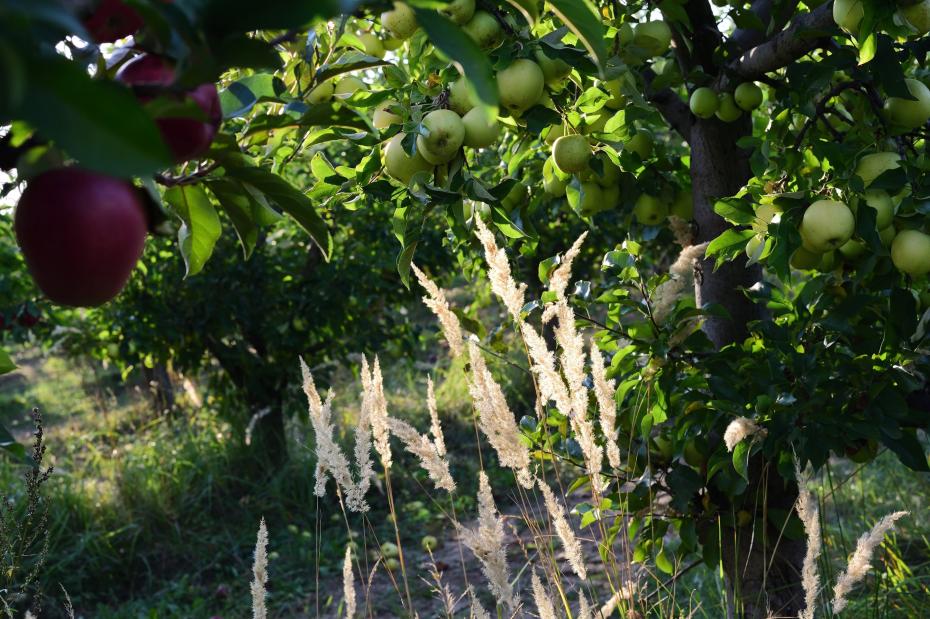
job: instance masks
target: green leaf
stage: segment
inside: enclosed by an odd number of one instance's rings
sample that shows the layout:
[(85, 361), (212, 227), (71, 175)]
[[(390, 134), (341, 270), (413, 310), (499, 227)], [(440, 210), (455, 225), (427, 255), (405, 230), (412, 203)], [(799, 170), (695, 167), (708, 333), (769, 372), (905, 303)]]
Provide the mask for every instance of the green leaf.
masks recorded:
[(218, 179), (208, 182), (209, 188), (232, 223), (238, 237), (243, 250), (244, 257), (248, 259), (254, 250), (258, 236), (258, 225), (256, 221), (256, 209), (260, 208), (251, 197), (247, 189), (240, 183), (227, 179)]
[(417, 21), (426, 33), (433, 45), (460, 67), (461, 71), (473, 87), (478, 100), (487, 107), (488, 114), (496, 114), (499, 100), (496, 80), (488, 57), (460, 27), (435, 11), (421, 8), (415, 7)]
[(572, 30), (591, 54), (598, 66), (599, 72), (603, 75), (608, 55), (608, 51), (604, 42), (605, 34), (604, 24), (596, 9), (589, 0), (550, 0), (549, 5), (562, 22)]
[(16, 364), (12, 360), (9, 355), (4, 349), (0, 349), (0, 375), (8, 373), (12, 371), (16, 368)]
[(385, 60), (356, 51), (353, 51), (341, 56), (337, 61), (321, 66), (316, 73), (315, 79), (317, 84), (321, 83), (329, 78), (349, 72), (379, 66), (392, 64)]
[(13, 116), (27, 121), (88, 168), (116, 176), (126, 177), (147, 175), (171, 165), (172, 159), (155, 123), (129, 89), (112, 81), (92, 79), (82, 65), (64, 58), (35, 56), (26, 60), (29, 76), (26, 93), (19, 108), (13, 110)]
[(316, 210), (311, 200), (302, 192), (277, 175), (273, 173), (257, 167), (244, 167), (232, 166), (226, 169), (229, 176), (246, 182), (261, 192), (280, 209), (295, 219), (298, 223), (310, 236), (320, 249), (325, 260), (329, 261), (332, 251), (332, 237), (325, 223)]
[(744, 249), (746, 244), (751, 237), (755, 235), (755, 231), (750, 229), (746, 230), (737, 230), (733, 228), (729, 228), (708, 244), (706, 252), (707, 257), (717, 255), (717, 266), (734, 256)]
[(745, 200), (738, 198), (725, 198), (714, 202), (714, 212), (732, 223), (743, 225), (750, 225), (755, 219), (755, 214), (751, 205)]
[(732, 457), (734, 469), (742, 478), (748, 482), (748, 462), (751, 451), (752, 440), (742, 440), (734, 447)]
[(280, 78), (268, 73), (259, 73), (244, 78), (231, 83), (219, 93), (220, 101), (224, 118), (231, 118), (241, 116), (249, 112), (255, 104), (261, 101), (280, 101), (280, 95), (286, 91), (286, 86)]
[(859, 48), (859, 55), (858, 64), (861, 66), (870, 62), (875, 56), (877, 52), (877, 37), (875, 33), (870, 33), (860, 45)]
[(179, 245), (186, 267), (186, 277), (195, 275), (200, 272), (210, 257), (222, 231), (220, 220), (205, 190), (200, 185), (180, 185), (169, 188), (165, 193), (165, 200), (175, 208), (183, 222), (178, 232)]
[(22, 444), (18, 443), (5, 426), (0, 425), (0, 448), (6, 451), (12, 455), (14, 459), (24, 464), (33, 464), (31, 456), (27, 453), (26, 449)]
[(215, 32), (246, 32), (265, 29), (279, 29), (298, 28), (302, 25), (309, 25), (313, 19), (332, 17), (340, 13), (351, 13), (359, 3), (357, 0), (315, 0), (297, 3), (293, 0), (263, 0), (260, 5), (256, 5), (253, 0), (200, 0), (196, 2), (183, 3), (197, 9), (200, 17), (208, 30)]

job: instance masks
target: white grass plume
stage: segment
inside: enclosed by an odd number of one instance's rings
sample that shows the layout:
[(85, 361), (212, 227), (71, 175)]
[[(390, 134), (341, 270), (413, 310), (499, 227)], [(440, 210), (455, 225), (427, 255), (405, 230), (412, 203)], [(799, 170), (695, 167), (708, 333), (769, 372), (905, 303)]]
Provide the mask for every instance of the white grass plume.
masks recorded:
[(521, 435), (513, 414), (508, 405), (502, 389), (494, 379), (487, 367), (480, 349), (474, 341), (469, 341), (469, 355), (472, 370), (469, 382), (469, 391), (478, 415), (478, 424), (497, 454), (501, 465), (516, 471), (518, 480), (524, 487), (532, 487), (532, 476), (529, 472), (531, 460), (528, 448), (521, 440)]
[(590, 347), (591, 371), (595, 395), (598, 406), (600, 427), (605, 439), (606, 451), (609, 463), (612, 468), (617, 469), (621, 467), (621, 456), (617, 441), (616, 418), (616, 408), (615, 396), (616, 388), (614, 379), (607, 379), (603, 357), (593, 340)]
[(732, 452), (739, 443), (748, 438), (757, 435), (764, 438), (767, 434), (767, 431), (753, 421), (745, 417), (738, 417), (729, 423), (724, 434), (724, 441), (728, 451)]
[(439, 456), (445, 457), (446, 451), (443, 433), (438, 413), (438, 409), (432, 380), (430, 376), (427, 376), (427, 406), (430, 414), (431, 424), (431, 433), (433, 437), (433, 443)]
[(537, 612), (540, 619), (557, 619), (557, 615), (554, 606), (539, 577), (534, 569), (532, 575), (531, 582), (534, 601), (537, 608)]
[(588, 579), (581, 545), (566, 517), (565, 509), (561, 502), (556, 498), (548, 485), (543, 480), (538, 480), (538, 486), (543, 494), (546, 507), (556, 532), (562, 543), (568, 561), (574, 572), (583, 580)]
[(368, 384), (369, 417), (371, 425), (375, 449), (379, 456), (385, 471), (389, 471), (392, 465), (392, 456), (390, 448), (387, 403), (383, 386), (383, 378), (379, 359), (376, 355), (371, 369)]
[(476, 233), (483, 246), (489, 273), (489, 278), (493, 292), (501, 299), (508, 311), (515, 321), (520, 322), (520, 313), (524, 303), (526, 285), (516, 283), (512, 275), (510, 265), (505, 252), (497, 245), (494, 235), (480, 217), (475, 217)]
[(343, 586), (345, 609), (345, 617), (349, 618), (354, 617), (356, 610), (356, 594), (352, 564), (351, 546), (346, 547), (343, 569)]
[[(807, 540), (807, 547), (801, 573), (802, 577), (802, 584), (805, 595), (805, 609), (799, 614), (799, 619), (814, 619), (815, 615), (817, 598), (820, 591), (820, 576), (818, 570), (818, 562), (822, 549), (822, 539), (817, 501), (813, 493), (802, 487), (796, 509), (805, 529)], [(800, 483), (801, 477), (798, 477)]]
[(464, 342), (462, 330), (459, 319), (451, 309), (444, 292), (421, 271), (415, 264), (411, 264), (411, 268), (420, 284), (427, 292), (427, 296), (422, 297), (423, 302), (436, 316), (439, 321), (443, 334), (450, 347), (453, 356), (459, 356), (464, 350)]
[(838, 578), (834, 588), (833, 613), (840, 613), (848, 604), (847, 597), (855, 585), (864, 579), (870, 568), (870, 564), (875, 548), (879, 546), (888, 532), (893, 529), (896, 521), (909, 513), (905, 511), (898, 511), (883, 517), (871, 530), (860, 537), (852, 557), (849, 561), (847, 568)]
[(450, 473), (448, 462), (439, 454), (433, 441), (427, 435), (422, 435), (414, 428), (404, 421), (394, 418), (388, 418), (388, 425), (391, 433), (398, 437), (404, 444), (408, 451), (414, 455), (420, 460), (421, 466), (425, 469), (436, 486), (451, 493), (455, 491), (455, 483)]
[(261, 518), (254, 551), (253, 574), (253, 580), (251, 584), (253, 619), (266, 619), (267, 614), (266, 607), (266, 586), (268, 578), (267, 571), (268, 558), (267, 554), (268, 534), (264, 518)]
[(505, 549), (503, 521), (497, 511), (488, 478), (483, 470), (479, 474), (479, 485), (478, 498), (479, 516), (477, 529), (460, 528), (461, 540), (472, 552), (481, 563), (491, 591), (501, 605), (513, 611), (517, 604), (511, 584)]
[(331, 417), (332, 393), (330, 393), (325, 402), (320, 397), (309, 369), (304, 360), (300, 357), (300, 365), (303, 377), (303, 388), (308, 400), (309, 415), (315, 438), (315, 449), (317, 460), (315, 473), (316, 477), (315, 492), (316, 496), (324, 496), (326, 481), (330, 475), (346, 496), (346, 505), (353, 511), (366, 512), (369, 508), (353, 479), (349, 467), (349, 462), (334, 438), (334, 429)]

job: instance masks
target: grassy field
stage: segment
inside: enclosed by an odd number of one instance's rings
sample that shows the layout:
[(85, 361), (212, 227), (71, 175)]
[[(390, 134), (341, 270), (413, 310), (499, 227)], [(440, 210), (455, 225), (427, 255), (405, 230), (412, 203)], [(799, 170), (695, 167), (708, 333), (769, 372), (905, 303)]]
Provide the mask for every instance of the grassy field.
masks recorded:
[[(313, 460), (308, 450), (310, 426), (298, 420), (291, 423), (292, 457), (283, 469), (271, 472), (256, 466), (248, 448), (236, 441), (208, 402), (197, 409), (190, 397), (181, 399), (181, 414), (169, 417), (155, 415), (144, 387), (122, 384), (116, 373), (70, 362), (32, 350), (17, 358), (21, 370), (0, 380), (0, 418), (25, 443), (31, 436), (30, 408), (39, 407), (45, 420), (49, 460), (56, 468), (49, 486), (51, 544), (41, 580), (49, 599), (44, 617), (64, 616), (62, 588), (67, 591), (79, 616), (109, 618), (150, 617), (231, 618), (250, 617), (249, 581), (257, 522), (264, 516), (271, 534), (270, 601), (273, 617), (334, 616), (341, 601), (342, 555), (347, 541), (342, 512), (328, 499), (318, 500), (313, 493)], [(918, 617), (930, 604), (930, 524), (924, 513), (930, 480), (902, 469), (889, 454), (884, 454), (862, 471), (846, 460), (835, 460), (820, 480), (826, 550), (821, 566), (824, 574), (836, 575), (859, 536), (886, 513), (904, 508), (912, 512), (878, 554), (876, 574), (858, 593), (846, 617)], [(467, 389), (455, 371), (440, 373), (437, 392), (459, 490), (453, 503), (434, 503), (421, 491), (426, 477), (413, 461), (400, 456), (395, 492), (404, 545), (426, 575), (435, 563), (455, 564), (461, 555), (442, 512), (453, 510), (461, 517), (474, 513), (477, 467), (475, 431), (466, 415)], [(674, 597), (677, 608), (694, 609), (694, 617), (723, 617), (722, 581), (696, 569), (656, 597)], [(391, 411), (424, 427), (425, 372), (408, 367), (394, 366), (388, 376)], [(335, 376), (337, 413), (349, 427), (359, 405), (352, 375), (343, 370)], [(365, 531), (364, 546), (376, 545), (392, 537), (394, 529), (382, 506), (352, 525)], [(375, 592), (382, 606), (375, 616), (392, 616), (399, 610), (399, 590), (386, 578)], [(6, 461), (0, 468), (0, 483), (10, 498), (22, 494), (22, 468)], [(435, 605), (434, 583), (413, 577), (415, 603), (427, 617)], [(424, 535), (435, 535), (443, 543), (433, 562), (419, 549)], [(491, 479), (505, 506), (513, 481), (502, 477)], [(467, 584), (450, 569), (444, 584), (461, 594)], [(514, 539), (525, 553), (533, 550), (516, 529)], [(463, 573), (477, 571), (470, 563)]]

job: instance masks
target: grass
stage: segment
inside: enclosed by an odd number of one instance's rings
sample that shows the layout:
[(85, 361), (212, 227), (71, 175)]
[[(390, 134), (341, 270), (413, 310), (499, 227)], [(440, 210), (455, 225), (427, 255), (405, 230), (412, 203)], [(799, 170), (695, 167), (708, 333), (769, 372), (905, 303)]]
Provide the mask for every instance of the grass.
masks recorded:
[[(113, 374), (29, 350), (19, 360), (22, 371), (0, 382), (0, 419), (24, 439), (28, 436), (28, 410), (35, 405), (45, 412), (50, 459), (57, 469), (50, 485), (51, 547), (42, 582), (50, 599), (44, 617), (62, 616), (60, 585), (68, 591), (79, 614), (109, 619), (145, 617), (232, 618), (249, 616), (248, 585), (257, 521), (264, 515), (271, 531), (271, 616), (311, 616), (332, 614), (341, 601), (341, 559), (347, 540), (342, 515), (329, 496), (319, 501), (313, 494), (313, 463), (306, 448), (310, 428), (298, 421), (289, 428), (294, 439), (291, 462), (275, 473), (254, 470), (253, 457), (210, 407), (171, 418), (154, 416), (144, 391), (121, 385)], [(890, 510), (908, 509), (912, 512), (877, 555), (875, 575), (864, 584), (844, 617), (887, 618), (919, 616), (930, 603), (930, 525), (921, 512), (930, 481), (901, 467), (891, 454), (885, 453), (859, 472), (848, 460), (835, 460), (821, 478), (826, 550), (821, 572), (835, 577), (859, 535)], [(437, 394), (452, 452), (453, 476), (462, 483), (455, 507), (459, 514), (473, 514), (476, 470), (474, 429), (465, 419), (468, 398), (460, 367), (439, 375)], [(417, 548), (422, 535), (448, 536), (447, 526), (437, 506), (423, 499), (424, 474), (415, 463), (400, 454), (395, 490), (405, 547)], [(721, 617), (724, 608), (722, 579), (697, 570), (682, 577), (666, 595), (674, 597), (679, 608), (696, 608), (695, 617)], [(425, 429), (425, 374), (422, 370), (394, 365), (388, 376), (391, 412)], [(340, 427), (350, 427), (359, 406), (352, 373), (341, 368), (333, 374)], [(20, 492), (22, 469), (6, 462), (0, 468), (0, 485), (8, 495)], [(393, 529), (382, 510), (369, 515), (373, 537), (389, 540)], [(513, 480), (504, 475), (492, 478), (492, 486), (507, 492)], [(521, 391), (521, 371), (513, 370), (507, 390)], [(427, 584), (415, 581), (415, 599), (431, 595)]]

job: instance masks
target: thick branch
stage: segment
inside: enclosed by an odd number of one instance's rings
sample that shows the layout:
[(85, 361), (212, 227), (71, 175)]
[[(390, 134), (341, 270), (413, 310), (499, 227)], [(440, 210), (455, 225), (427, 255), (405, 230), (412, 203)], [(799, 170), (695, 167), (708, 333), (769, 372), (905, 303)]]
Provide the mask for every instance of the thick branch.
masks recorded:
[[(811, 12), (802, 14), (793, 20), (790, 25), (767, 41), (747, 51), (730, 68), (731, 72), (744, 79), (751, 80), (770, 72), (783, 68), (821, 45), (824, 38), (821, 31), (833, 28), (832, 8), (833, 2), (830, 0)], [(816, 32), (818, 36), (811, 36), (811, 31)]]
[[(748, 49), (761, 43), (765, 40), (766, 31), (754, 28), (737, 28), (730, 37), (730, 41), (736, 45), (738, 49), (743, 50)], [(751, 11), (766, 27), (770, 22), (774, 0), (754, 0), (751, 6)]]
[[(723, 39), (722, 35), (717, 26), (717, 20), (712, 10), (708, 0), (688, 0), (684, 7), (692, 28), (692, 32), (682, 32), (677, 28), (673, 30), (673, 35), (680, 60), (685, 64), (686, 73), (697, 66), (701, 66), (706, 73), (714, 73), (714, 54)], [(692, 50), (690, 56), (686, 56), (688, 48)], [(688, 44), (685, 43), (684, 38), (688, 38)]]
[(690, 142), (692, 119), (689, 107), (680, 98), (675, 92), (668, 88), (657, 91), (651, 91), (651, 85), (656, 76), (650, 68), (642, 72), (646, 82), (646, 97), (658, 110), (673, 129), (680, 134), (686, 142)]

